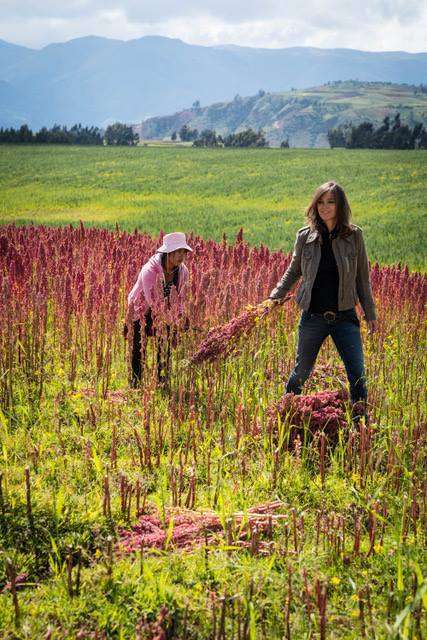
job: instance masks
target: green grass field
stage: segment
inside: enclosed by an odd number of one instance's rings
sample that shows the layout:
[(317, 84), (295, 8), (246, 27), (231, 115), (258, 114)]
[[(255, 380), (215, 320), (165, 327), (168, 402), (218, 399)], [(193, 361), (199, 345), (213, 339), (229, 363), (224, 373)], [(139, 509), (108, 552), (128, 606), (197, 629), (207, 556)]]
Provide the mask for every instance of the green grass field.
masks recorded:
[(426, 216), (427, 153), (423, 151), (312, 150), (292, 150), (262, 149), (246, 150), (175, 148), (106, 148), (42, 146), (38, 147), (1, 146), (0, 151), (0, 218), (3, 223), (29, 223), (59, 225), (82, 220), (89, 225), (112, 227), (118, 222), (121, 228), (131, 230), (135, 228), (155, 234), (161, 229), (192, 231), (209, 238), (220, 239), (224, 232), (231, 237), (243, 226), (248, 242), (286, 251), (291, 250), (296, 230), (304, 224), (304, 211), (315, 188), (328, 179), (338, 180), (347, 191), (353, 212), (353, 221), (363, 227), (371, 259), (386, 263), (405, 262), (413, 269), (425, 269), (427, 261), (422, 231)]

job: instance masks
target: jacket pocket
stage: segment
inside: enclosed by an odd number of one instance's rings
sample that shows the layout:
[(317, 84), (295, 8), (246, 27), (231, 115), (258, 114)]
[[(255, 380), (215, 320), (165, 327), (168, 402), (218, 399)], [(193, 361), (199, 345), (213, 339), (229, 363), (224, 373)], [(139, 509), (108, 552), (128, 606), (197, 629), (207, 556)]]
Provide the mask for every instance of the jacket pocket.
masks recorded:
[(357, 256), (355, 251), (353, 250), (349, 250), (351, 251), (346, 252), (343, 257), (345, 269), (346, 273), (350, 273), (351, 271), (356, 270), (356, 264)]
[(312, 263), (313, 251), (311, 246), (305, 246), (302, 253), (301, 260), (301, 270), (303, 274), (306, 274), (309, 270)]
[(303, 259), (308, 260), (309, 260), (312, 258), (313, 252), (313, 248), (311, 244), (309, 245), (305, 245), (303, 249), (302, 254)]

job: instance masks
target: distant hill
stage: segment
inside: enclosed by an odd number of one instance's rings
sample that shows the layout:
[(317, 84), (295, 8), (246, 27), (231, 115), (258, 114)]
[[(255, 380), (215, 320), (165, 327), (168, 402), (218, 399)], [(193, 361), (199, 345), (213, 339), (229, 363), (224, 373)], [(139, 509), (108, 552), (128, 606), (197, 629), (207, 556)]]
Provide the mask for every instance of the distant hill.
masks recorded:
[(275, 93), (265, 93), (261, 91), (257, 95), (243, 98), (238, 96), (231, 102), (217, 103), (207, 107), (187, 109), (170, 116), (151, 118), (133, 128), (144, 139), (155, 139), (168, 137), (185, 124), (200, 131), (204, 129), (214, 129), (221, 135), (238, 132), (249, 127), (256, 129), (262, 128), (271, 146), (278, 146), (283, 139), (288, 138), (291, 146), (304, 147), (328, 147), (327, 134), (328, 129), (351, 122), (357, 124), (365, 120), (379, 124), (385, 116), (400, 112), (402, 121), (406, 122), (413, 126), (414, 122), (423, 122), (427, 127), (427, 87), (421, 87), (384, 83), (363, 83), (354, 81), (332, 83), (309, 89)]
[(32, 49), (18, 45), (12, 44), (0, 39), (0, 77), (5, 73), (7, 69), (30, 58), (36, 51)]
[(198, 99), (203, 105), (232, 100), (235, 95), (253, 95), (260, 89), (271, 92), (321, 85), (327, 82), (352, 78), (364, 81), (405, 82), (418, 85), (427, 80), (427, 53), (365, 52), (348, 49), (322, 49), (306, 47), (296, 47), (281, 49), (262, 49), (232, 46), (199, 46), (186, 44), (180, 40), (154, 36), (149, 36), (125, 42), (118, 40), (90, 36), (47, 46), (38, 51), (0, 41), (0, 126), (18, 126), (26, 121), (33, 129), (58, 123), (68, 125), (78, 122), (89, 125), (103, 126), (113, 121), (138, 122), (150, 116), (163, 115), (184, 109)]

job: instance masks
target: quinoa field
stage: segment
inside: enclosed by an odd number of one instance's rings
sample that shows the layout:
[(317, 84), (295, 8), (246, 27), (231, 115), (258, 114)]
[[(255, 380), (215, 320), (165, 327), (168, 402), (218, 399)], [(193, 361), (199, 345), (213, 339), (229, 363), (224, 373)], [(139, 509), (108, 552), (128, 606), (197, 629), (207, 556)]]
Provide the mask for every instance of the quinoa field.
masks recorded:
[[(0, 147), (2, 223), (0, 233), (0, 639), (279, 640), (403, 639), (422, 640), (427, 634), (426, 527), (427, 523), (426, 432), (426, 277), (422, 230), (426, 156), (417, 152), (346, 152), (257, 150), (233, 153), (187, 149), (101, 149)], [(283, 397), (284, 385), (294, 363), (299, 312), (293, 298), (265, 313), (256, 311), (287, 267), (296, 229), (303, 224), (302, 211), (316, 185), (331, 177), (341, 181), (348, 191), (356, 222), (364, 228), (371, 261), (371, 278), (378, 311), (378, 331), (370, 336), (362, 323), (369, 395), (370, 422), (351, 423), (345, 369), (328, 338), (301, 397)], [(131, 333), (125, 341), (126, 298), (143, 263), (161, 243), (160, 231), (185, 230), (194, 253), (187, 258), (191, 291), (181, 311), (175, 289), (167, 306), (157, 292), (155, 318), (158, 341), (166, 340), (165, 323), (175, 326), (169, 381), (158, 383), (156, 346), (149, 338), (141, 388), (128, 387)], [(210, 329), (226, 324), (209, 335), (216, 337), (208, 359), (201, 348)], [(230, 341), (230, 327), (241, 337)]]
[(243, 226), (246, 240), (253, 245), (265, 244), (271, 249), (290, 250), (295, 238), (295, 231), (305, 223), (303, 213), (315, 188), (327, 180), (337, 180), (347, 192), (352, 208), (354, 222), (363, 227), (370, 258), (384, 264), (402, 263), (413, 269), (427, 270), (427, 252), (423, 233), (427, 220), (427, 151), (288, 149), (215, 149), (140, 147), (132, 148), (60, 146), (1, 146), (0, 150), (0, 219), (2, 223), (62, 225), (82, 221), (88, 225), (114, 229), (117, 222), (122, 230), (132, 231), (136, 228), (151, 235), (178, 229), (220, 241), (224, 233), (232, 239)]

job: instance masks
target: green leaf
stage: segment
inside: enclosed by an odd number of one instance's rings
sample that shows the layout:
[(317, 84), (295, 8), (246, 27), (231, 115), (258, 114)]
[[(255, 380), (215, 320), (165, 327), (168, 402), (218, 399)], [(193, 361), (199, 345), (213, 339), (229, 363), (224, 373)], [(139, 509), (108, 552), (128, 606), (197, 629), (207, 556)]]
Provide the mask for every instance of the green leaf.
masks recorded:
[(421, 599), (422, 599), (424, 603), (424, 598), (427, 591), (427, 582), (424, 582), (420, 588), (418, 589), (414, 598), (397, 616), (392, 630), (396, 633), (399, 629), (402, 623), (408, 615), (410, 613), (416, 608)]

